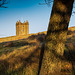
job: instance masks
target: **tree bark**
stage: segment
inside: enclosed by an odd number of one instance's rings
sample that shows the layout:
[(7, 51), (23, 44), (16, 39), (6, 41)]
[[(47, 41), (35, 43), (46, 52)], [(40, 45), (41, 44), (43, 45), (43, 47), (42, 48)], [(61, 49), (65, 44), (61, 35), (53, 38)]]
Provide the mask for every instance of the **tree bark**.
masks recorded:
[(73, 5), (74, 0), (54, 0), (52, 11), (50, 20), (48, 29), (46, 39), (44, 46), (44, 50), (43, 53), (44, 51), (43, 56), (42, 63), (40, 73), (40, 75), (60, 75), (62, 59), (63, 56), (65, 43), (67, 34), (68, 28), (69, 23), (72, 11)]

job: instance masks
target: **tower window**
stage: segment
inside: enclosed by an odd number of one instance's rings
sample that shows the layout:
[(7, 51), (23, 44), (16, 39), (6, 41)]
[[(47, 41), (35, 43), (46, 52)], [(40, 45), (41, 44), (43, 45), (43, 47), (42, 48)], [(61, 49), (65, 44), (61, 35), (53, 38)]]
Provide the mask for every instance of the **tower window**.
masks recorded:
[(23, 33), (24, 31), (24, 24), (23, 26)]
[(24, 33), (24, 28), (23, 31)]

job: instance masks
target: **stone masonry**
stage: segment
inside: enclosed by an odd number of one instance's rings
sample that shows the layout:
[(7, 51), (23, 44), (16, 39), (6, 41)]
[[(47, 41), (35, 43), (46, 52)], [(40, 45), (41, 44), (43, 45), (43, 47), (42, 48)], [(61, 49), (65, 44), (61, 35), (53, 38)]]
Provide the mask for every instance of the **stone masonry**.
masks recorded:
[(27, 21), (25, 22), (24, 20), (24, 23), (21, 23), (20, 19), (19, 22), (17, 20), (16, 25), (16, 36), (21, 35), (25, 35), (29, 34), (29, 22)]

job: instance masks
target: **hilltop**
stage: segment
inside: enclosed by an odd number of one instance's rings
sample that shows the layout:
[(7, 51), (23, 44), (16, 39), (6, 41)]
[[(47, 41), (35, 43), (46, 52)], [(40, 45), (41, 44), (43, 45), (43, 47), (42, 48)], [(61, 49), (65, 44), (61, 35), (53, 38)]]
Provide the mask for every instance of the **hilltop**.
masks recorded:
[[(1, 41), (0, 46), (0, 75), (37, 75), (38, 66), (39, 64), (40, 53), (42, 45), (45, 39), (46, 34), (46, 30), (45, 32), (41, 32), (34, 34), (30, 34), (26, 36), (13, 36), (4, 38), (0, 38), (0, 43)], [(62, 65), (62, 69), (61, 71), (62, 75), (66, 75), (66, 72), (68, 75), (72, 75), (72, 71), (73, 67), (72, 62), (71, 63), (72, 58), (75, 58), (75, 53), (74, 55), (75, 51), (74, 52), (75, 48), (75, 27), (70, 28), (68, 29), (68, 33), (65, 47), (65, 58), (68, 58), (68, 60), (64, 61)]]
[(75, 26), (73, 27), (69, 27), (68, 30), (75, 31)]
[[(30, 34), (26, 35), (27, 36), (23, 35), (19, 36), (14, 36), (8, 37), (0, 38), (0, 44), (2, 42), (13, 41), (21, 39), (27, 38), (32, 35), (44, 34), (48, 34), (47, 33), (46, 31), (42, 32), (41, 32), (33, 34), (34, 33)], [(75, 27), (72, 27), (68, 28), (68, 34), (69, 36), (72, 32), (72, 34), (75, 33)]]
[(43, 32), (41, 32), (33, 34), (34, 33), (31, 34), (18, 36), (12, 36), (8, 37), (0, 38), (0, 43), (4, 42), (13, 41), (21, 39), (27, 38), (32, 35), (44, 34), (42, 33), (46, 34), (48, 32), (45, 31)]

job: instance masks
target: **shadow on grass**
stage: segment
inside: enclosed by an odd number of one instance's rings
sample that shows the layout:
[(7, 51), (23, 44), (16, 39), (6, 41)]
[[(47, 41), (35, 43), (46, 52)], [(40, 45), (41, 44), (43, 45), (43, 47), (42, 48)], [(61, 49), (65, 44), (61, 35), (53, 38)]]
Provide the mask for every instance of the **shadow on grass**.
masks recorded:
[(75, 48), (74, 50), (72, 49), (71, 51), (69, 48), (67, 52), (66, 49), (64, 52), (64, 56), (66, 60), (67, 61), (71, 63), (72, 67), (72, 75), (75, 75)]
[(0, 60), (0, 75), (4, 75), (7, 74), (6, 71), (7, 70), (9, 66), (8, 67), (9, 63), (5, 60)]
[[(32, 53), (31, 51), (30, 54), (28, 56), (24, 55), (19, 55), (15, 57), (14, 56), (13, 54), (11, 57), (10, 57), (3, 60), (0, 60), (0, 75), (32, 75), (30, 74), (35, 75), (37, 75), (37, 72), (39, 60), (40, 51), (40, 47), (36, 47), (35, 51), (34, 49)], [(15, 69), (14, 70), (15, 64), (18, 64), (19, 66), (19, 63), (22, 63), (22, 65)], [(8, 62), (8, 60), (12, 61), (12, 63)], [(16, 59), (13, 61), (11, 60)], [(12, 66), (12, 70), (11, 68)]]
[[(6, 54), (11, 52), (15, 50), (17, 50), (21, 47), (26, 46), (34, 46), (38, 43), (34, 42), (32, 42), (24, 40), (20, 40), (16, 41), (13, 41), (0, 43), (0, 57), (2, 54)], [(24, 47), (24, 50), (28, 48), (30, 47), (26, 47), (25, 49)]]
[(27, 38), (27, 39), (34, 40), (35, 39), (39, 42), (44, 42), (46, 34), (43, 33), (41, 34), (38, 33), (38, 35), (32, 35)]
[[(39, 67), (39, 73), (40, 71), (42, 61), (43, 60), (39, 58), (42, 58), (43, 56), (42, 57), (43, 52), (43, 48), (41, 49), (41, 48), (37, 46), (35, 50), (34, 49), (32, 53), (31, 51), (29, 55), (27, 54), (29, 56), (24, 55), (26, 54), (16, 56), (15, 58), (13, 54), (11, 57), (10, 57), (6, 59), (2, 60), (0, 60), (0, 75), (37, 75), (38, 69), (38, 65)], [(74, 49), (72, 50), (67, 47), (69, 49), (64, 51), (64, 56), (62, 57), (59, 55), (54, 51), (52, 52), (55, 56), (56, 57), (62, 60), (63, 62), (63, 60), (71, 63), (72, 65), (72, 67), (73, 75), (75, 75), (75, 58), (74, 60), (75, 56), (75, 50)], [(21, 39), (23, 40), (12, 41), (13, 45), (10, 45), (9, 43), (9, 47), (21, 47), (22, 46), (31, 45), (35, 46), (37, 44), (35, 42), (29, 43), (30, 42), (26, 41), (27, 39)], [(28, 38), (29, 40), (29, 38), (34, 39), (36, 38), (38, 41), (43, 42), (41, 41), (42, 37), (46, 36), (44, 34), (41, 38), (41, 34), (39, 34), (39, 36), (34, 37), (36, 36), (32, 36)], [(17, 67), (19, 68), (14, 69), (16, 63), (17, 64), (19, 65), (20, 62), (21, 63), (23, 64), (20, 64), (22, 66)], [(2, 46), (8, 43), (9, 42), (4, 42), (6, 43), (1, 43)], [(8, 60), (12, 61), (12, 63), (8, 62)], [(15, 59), (13, 62), (12, 59)], [(40, 63), (39, 64), (39, 59), (40, 59)], [(65, 71), (65, 69), (62, 70)], [(25, 49), (27, 49), (26, 47)], [(41, 50), (41, 54), (40, 53)], [(12, 66), (12, 70), (11, 68)], [(44, 39), (43, 40), (44, 42)]]
[(3, 45), (3, 47), (19, 47), (29, 45), (36, 45), (36, 43), (35, 42), (31, 43), (27, 42), (29, 41), (24, 41), (20, 40), (22, 41), (15, 41), (5, 42)]
[[(74, 36), (70, 38), (67, 39), (65, 47), (66, 49), (65, 48), (63, 56), (57, 54), (55, 50), (51, 50), (53, 51), (51, 52), (54, 56), (62, 61), (64, 65), (65, 66), (67, 65), (66, 69), (65, 67), (62, 69), (61, 70), (61, 74), (59, 75), (63, 74), (61, 75), (75, 75), (75, 44), (74, 40), (75, 40), (75, 36)], [(44, 45), (43, 43), (40, 55), (39, 67), (38, 71), (38, 75), (40, 74), (41, 67), (42, 63), (42, 61), (44, 50)], [(72, 68), (69, 67), (73, 66), (72, 67)], [(70, 39), (72, 38), (74, 39)], [(66, 62), (68, 63), (65, 63)]]
[(36, 43), (35, 42), (31, 43), (30, 44), (28, 40), (34, 40), (35, 39), (39, 42), (43, 42), (45, 39), (45, 34), (44, 33), (40, 34), (38, 32), (38, 35), (32, 35), (25, 39), (24, 39), (13, 41), (6, 42), (0, 43), (0, 48), (7, 47), (19, 47), (29, 45), (36, 45)]

